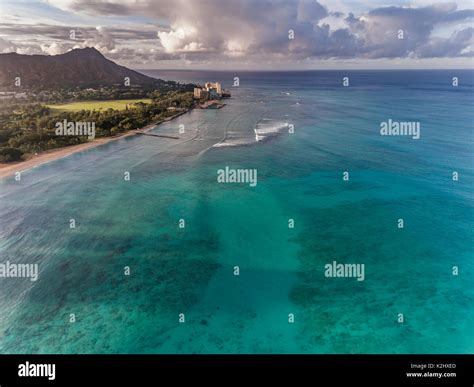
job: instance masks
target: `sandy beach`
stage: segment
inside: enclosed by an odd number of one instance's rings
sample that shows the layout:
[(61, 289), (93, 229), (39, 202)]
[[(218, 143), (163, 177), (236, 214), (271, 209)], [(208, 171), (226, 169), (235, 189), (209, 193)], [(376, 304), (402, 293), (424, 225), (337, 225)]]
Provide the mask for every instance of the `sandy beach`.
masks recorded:
[(27, 159), (19, 162), (11, 163), (0, 163), (0, 179), (13, 175), (17, 172), (25, 171), (43, 164), (83, 151), (100, 146), (119, 139), (135, 135), (139, 132), (146, 132), (158, 125), (164, 122), (167, 122), (185, 113), (190, 110), (186, 110), (154, 123), (149, 124), (144, 127), (137, 130), (132, 130), (115, 136), (99, 138), (85, 143), (53, 149), (48, 151), (42, 152), (37, 155), (29, 155)]

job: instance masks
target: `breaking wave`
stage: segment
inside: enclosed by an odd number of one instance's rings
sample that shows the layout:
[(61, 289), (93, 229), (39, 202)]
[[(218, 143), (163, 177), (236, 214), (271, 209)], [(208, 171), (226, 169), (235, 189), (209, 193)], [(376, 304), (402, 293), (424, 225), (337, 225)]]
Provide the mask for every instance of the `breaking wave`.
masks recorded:
[(277, 121), (265, 118), (259, 121), (253, 131), (253, 133), (249, 132), (227, 131), (225, 137), (219, 142), (211, 146), (214, 148), (228, 147), (252, 145), (259, 142), (265, 141), (278, 135), (284, 130), (288, 128), (289, 124), (286, 122)]
[(266, 140), (270, 138), (274, 137), (280, 134), (283, 130), (288, 128), (289, 124), (286, 122), (281, 122), (268, 119), (261, 119), (254, 130), (255, 134), (255, 139), (257, 142)]

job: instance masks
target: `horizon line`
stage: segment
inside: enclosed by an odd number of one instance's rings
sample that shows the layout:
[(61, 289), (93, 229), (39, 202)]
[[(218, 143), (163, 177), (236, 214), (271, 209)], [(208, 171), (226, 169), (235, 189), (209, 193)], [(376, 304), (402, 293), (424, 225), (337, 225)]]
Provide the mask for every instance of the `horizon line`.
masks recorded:
[(445, 71), (449, 70), (453, 71), (466, 70), (474, 70), (474, 66), (467, 68), (370, 68), (350, 69), (346, 68), (334, 69), (227, 69), (223, 70), (213, 69), (200, 69), (180, 68), (176, 69), (166, 68), (161, 69), (145, 68), (132, 68), (133, 70), (138, 71), (192, 71), (225, 72), (237, 72), (235, 71), (244, 72), (299, 72), (322, 71), (427, 71), (425, 70), (434, 71)]

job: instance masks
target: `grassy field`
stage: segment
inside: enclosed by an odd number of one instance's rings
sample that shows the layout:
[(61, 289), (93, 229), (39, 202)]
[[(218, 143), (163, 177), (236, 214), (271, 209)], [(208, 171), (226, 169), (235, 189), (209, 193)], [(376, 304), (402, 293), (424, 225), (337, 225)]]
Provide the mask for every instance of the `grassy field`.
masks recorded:
[(150, 103), (152, 99), (130, 99), (126, 100), (116, 100), (94, 101), (86, 101), (74, 102), (65, 104), (53, 105), (45, 105), (51, 109), (51, 114), (58, 114), (62, 112), (70, 112), (84, 110), (106, 110), (110, 108), (117, 110), (124, 110), (128, 104), (128, 108), (133, 108), (133, 104), (140, 102), (146, 103)]

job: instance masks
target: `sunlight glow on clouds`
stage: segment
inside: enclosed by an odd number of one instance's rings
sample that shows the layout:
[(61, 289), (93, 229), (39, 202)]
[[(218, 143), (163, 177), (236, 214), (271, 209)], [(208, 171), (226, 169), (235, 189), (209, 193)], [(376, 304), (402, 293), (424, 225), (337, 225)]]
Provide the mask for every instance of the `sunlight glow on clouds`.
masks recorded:
[(204, 51), (202, 44), (198, 41), (199, 37), (198, 30), (191, 26), (182, 26), (180, 27), (176, 27), (172, 30), (168, 32), (162, 31), (157, 34), (163, 47), (165, 51), (169, 53), (184, 52), (195, 52)]

